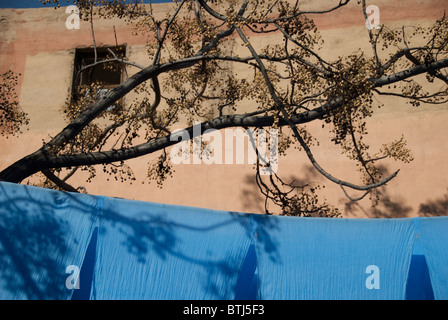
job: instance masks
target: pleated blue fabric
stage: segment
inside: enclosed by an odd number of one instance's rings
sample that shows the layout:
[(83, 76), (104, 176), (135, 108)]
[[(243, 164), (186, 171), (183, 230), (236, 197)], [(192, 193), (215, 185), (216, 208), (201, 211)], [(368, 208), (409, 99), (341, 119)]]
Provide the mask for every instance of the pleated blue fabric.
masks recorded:
[(242, 214), (118, 199), (109, 199), (103, 206), (98, 237), (98, 253), (91, 299), (234, 299), (239, 272), (250, 243), (249, 220), (248, 215)]
[(0, 187), (0, 299), (4, 300), (29, 299), (70, 299), (76, 287), (76, 267), (81, 265), (85, 256), (86, 249), (97, 219), (98, 207), (98, 198), (93, 196), (61, 192), (29, 186), (19, 185), (1, 182)]
[(434, 298), (438, 300), (444, 300), (448, 299), (448, 221), (447, 217), (423, 217), (415, 219), (418, 230), (419, 237), (421, 241), (423, 254), (425, 256), (434, 293)]
[(0, 182), (0, 299), (150, 299), (154, 300), (267, 299), (448, 299), (448, 217), (389, 219), (342, 219), (285, 217), (238, 213), (62, 192), (29, 186)]

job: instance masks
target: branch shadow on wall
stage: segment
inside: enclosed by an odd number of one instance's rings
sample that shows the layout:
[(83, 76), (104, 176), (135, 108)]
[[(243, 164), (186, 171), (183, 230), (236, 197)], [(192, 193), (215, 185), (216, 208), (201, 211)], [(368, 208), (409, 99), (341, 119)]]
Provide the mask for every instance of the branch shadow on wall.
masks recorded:
[[(418, 209), (410, 206), (407, 201), (405, 195), (393, 195), (388, 191), (391, 187), (386, 185), (373, 191), (378, 198), (378, 203), (370, 208), (363, 206), (358, 202), (346, 201), (344, 205), (345, 213), (352, 216), (359, 216), (361, 214), (369, 218), (405, 218), (411, 216), (411, 214), (416, 213), (420, 216), (426, 217), (439, 216), (444, 216), (448, 215), (448, 192), (437, 199), (433, 200), (429, 200), (425, 203), (421, 203)], [(380, 167), (385, 177), (390, 174), (386, 167)], [(364, 200), (369, 202), (369, 199)]]
[[(405, 196), (393, 195), (388, 191), (391, 186), (386, 185), (371, 192), (372, 199), (367, 196), (361, 201), (352, 201), (345, 197), (338, 203), (328, 203), (339, 208), (343, 213), (344, 217), (392, 218), (404, 218), (409, 216), (412, 212), (413, 208), (407, 204)], [(248, 175), (244, 177), (244, 187), (241, 199), (243, 203), (243, 208), (247, 211), (261, 213), (265, 212), (264, 204), (265, 200), (264, 196), (260, 191), (255, 181), (255, 175)], [(284, 182), (294, 182), (301, 185), (309, 184), (314, 185), (318, 184), (323, 185), (332, 182), (325, 181), (316, 171), (312, 165), (304, 165), (300, 171), (301, 179), (294, 175), (290, 175)], [(430, 202), (421, 206), (420, 211), (423, 214), (432, 214), (436, 212), (441, 212), (444, 208), (448, 209), (448, 193), (445, 199), (441, 199), (437, 202)], [(380, 166), (380, 170), (385, 177), (391, 174), (385, 166)], [(319, 195), (322, 200), (325, 200), (325, 191), (329, 188), (323, 190)], [(378, 196), (378, 203), (373, 206), (373, 199)], [(343, 195), (342, 190), (338, 189), (342, 197)]]
[(244, 186), (245, 186), (240, 197), (242, 202), (244, 212), (260, 213), (264, 213), (265, 209), (264, 205), (265, 199), (263, 195), (256, 184), (255, 175), (246, 175), (243, 179)]
[[(265, 197), (260, 190), (256, 182), (255, 171), (254, 174), (249, 174), (244, 177), (243, 180), (244, 187), (239, 201), (242, 201), (243, 209), (246, 212), (265, 214)], [(296, 175), (290, 175), (286, 177), (281, 177), (284, 182), (296, 185), (297, 186), (304, 186), (306, 185), (315, 186), (322, 183), (322, 178), (321, 177), (312, 165), (304, 165), (300, 171), (300, 178)], [(268, 201), (268, 206), (269, 210), (279, 214), (279, 208), (275, 208), (275, 205)], [(268, 182), (270, 176), (265, 176), (266, 181)], [(285, 187), (284, 191), (289, 190), (289, 187)]]
[[(369, 218), (406, 218), (412, 213), (413, 208), (407, 204), (405, 197), (391, 194), (389, 191), (390, 186), (386, 185), (379, 188), (372, 190), (369, 199), (369, 195), (363, 199), (363, 204), (370, 200), (370, 206), (363, 206), (357, 201), (344, 200), (344, 214), (357, 217), (362, 216)], [(390, 176), (390, 171), (384, 166), (380, 166), (379, 169), (384, 177)]]
[[(377, 204), (373, 204), (369, 207), (360, 205), (360, 203), (358, 202), (346, 200), (344, 207), (344, 214), (357, 217), (364, 216), (368, 218), (407, 218), (412, 211), (412, 207), (406, 204), (406, 200), (402, 197), (398, 197), (390, 194), (387, 190), (387, 186), (379, 189), (375, 191), (379, 199)], [(368, 198), (364, 201), (370, 201)]]
[(429, 200), (425, 203), (420, 204), (419, 211), (419, 216), (429, 217), (436, 216), (447, 216), (448, 214), (448, 187), (447, 189), (447, 193), (446, 193), (437, 199), (435, 200)]

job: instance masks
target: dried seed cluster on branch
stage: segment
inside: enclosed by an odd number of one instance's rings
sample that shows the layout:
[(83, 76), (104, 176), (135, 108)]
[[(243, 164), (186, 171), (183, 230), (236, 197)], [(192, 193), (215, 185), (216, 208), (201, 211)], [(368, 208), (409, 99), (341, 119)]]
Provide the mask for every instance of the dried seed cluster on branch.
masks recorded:
[(0, 75), (0, 135), (8, 138), (9, 135), (17, 135), (22, 133), (22, 129), (28, 125), (29, 119), (26, 113), (20, 108), (16, 91), (16, 87), (18, 82), (18, 77), (20, 76), (11, 71), (8, 71)]

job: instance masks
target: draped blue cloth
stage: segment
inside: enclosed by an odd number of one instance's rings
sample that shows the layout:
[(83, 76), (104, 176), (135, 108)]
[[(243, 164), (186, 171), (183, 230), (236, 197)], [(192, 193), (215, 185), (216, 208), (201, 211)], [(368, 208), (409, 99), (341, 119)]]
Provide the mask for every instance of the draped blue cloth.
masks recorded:
[(248, 228), (250, 227), (247, 215), (225, 212), (117, 199), (108, 199), (103, 206), (98, 238), (98, 254), (92, 291), (92, 299), (233, 299), (241, 265), (250, 243)]
[[(358, 219), (302, 218), (236, 213), (63, 192), (29, 186), (0, 182), (0, 299), (243, 299), (448, 299), (448, 275), (446, 266), (448, 262), (448, 218)], [(70, 267), (79, 268), (79, 276)]]
[[(414, 227), (411, 219), (345, 219), (277, 217), (256, 216), (258, 222), (257, 237), (265, 240), (257, 242), (257, 256), (261, 299), (404, 299), (414, 237)], [(365, 283), (370, 280), (378, 283)], [(378, 274), (372, 274), (374, 270)]]
[(434, 298), (444, 300), (448, 299), (448, 219), (445, 217), (433, 217), (429, 218), (416, 218), (419, 237), (422, 246), (422, 250), (421, 254), (425, 256), (434, 293)]
[(98, 216), (97, 197), (86, 195), (60, 192), (41, 188), (5, 183), (0, 183), (0, 299), (69, 299), (73, 293), (75, 282), (66, 286), (67, 278), (74, 274), (66, 273), (68, 266), (81, 266), (84, 259), (87, 247)]

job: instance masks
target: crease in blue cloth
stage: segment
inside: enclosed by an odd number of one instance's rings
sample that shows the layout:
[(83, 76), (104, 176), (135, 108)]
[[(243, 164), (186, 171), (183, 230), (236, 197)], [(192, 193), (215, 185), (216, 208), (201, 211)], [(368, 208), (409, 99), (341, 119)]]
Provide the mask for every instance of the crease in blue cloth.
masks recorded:
[(434, 299), (440, 300), (444, 300), (448, 299), (448, 221), (448, 217), (422, 217), (420, 219), (418, 228), (419, 240), (421, 243), (421, 249), (424, 255), (431, 284), (433, 291)]
[(104, 205), (99, 231), (97, 261), (95, 270), (94, 299), (234, 299), (239, 270), (250, 244), (248, 215), (201, 209), (116, 199), (110, 199)]
[[(405, 299), (406, 284), (412, 252), (415, 230), (411, 219), (342, 219), (279, 217), (258, 216), (257, 237), (266, 239), (257, 242), (258, 273), (260, 286), (260, 299)], [(376, 280), (375, 286), (370, 286), (371, 279)], [(376, 274), (372, 274), (370, 270), (375, 270)]]

